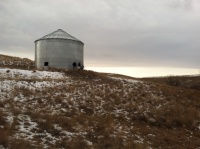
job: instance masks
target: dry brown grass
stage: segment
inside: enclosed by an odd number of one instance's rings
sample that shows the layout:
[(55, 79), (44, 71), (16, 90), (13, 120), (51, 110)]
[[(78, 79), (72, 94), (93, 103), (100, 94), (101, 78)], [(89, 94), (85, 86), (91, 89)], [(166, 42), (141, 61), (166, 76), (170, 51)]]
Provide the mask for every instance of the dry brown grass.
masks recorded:
[(44, 146), (37, 144), (37, 145), (33, 142), (27, 140), (21, 139), (13, 139), (10, 143), (9, 148), (12, 149), (35, 149), (35, 148), (39, 149), (43, 149), (44, 147)]
[(147, 78), (142, 78), (142, 80), (153, 82), (164, 84), (172, 86), (177, 86), (185, 88), (193, 89), (198, 90), (200, 91), (200, 76), (169, 76), (165, 77), (161, 77)]
[(22, 69), (34, 69), (34, 62), (32, 60), (25, 58), (14, 57), (0, 54), (0, 66), (3, 67), (9, 68)]

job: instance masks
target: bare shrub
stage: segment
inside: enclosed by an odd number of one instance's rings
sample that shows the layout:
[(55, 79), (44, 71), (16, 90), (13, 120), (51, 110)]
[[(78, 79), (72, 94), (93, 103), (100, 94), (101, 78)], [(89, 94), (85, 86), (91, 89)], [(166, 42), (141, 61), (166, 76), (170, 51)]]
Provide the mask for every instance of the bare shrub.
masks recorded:
[(74, 138), (68, 143), (68, 147), (66, 148), (73, 149), (91, 149), (93, 148), (89, 146), (83, 138), (78, 136), (79, 137)]
[(5, 104), (5, 102), (1, 100), (0, 101), (0, 108), (3, 108)]
[(189, 88), (193, 89), (198, 90), (200, 91), (200, 81), (196, 81), (198, 82), (195, 82), (190, 85), (189, 84)]
[(0, 145), (1, 145), (6, 148), (9, 146), (9, 139), (10, 135), (8, 134), (7, 130), (3, 129), (0, 128)]
[(167, 77), (166, 78), (166, 84), (168, 85), (175, 86), (179, 86), (180, 85), (180, 81), (179, 81), (178, 77), (174, 76), (169, 76)]
[(5, 124), (6, 123), (5, 116), (4, 112), (0, 109), (0, 126)]

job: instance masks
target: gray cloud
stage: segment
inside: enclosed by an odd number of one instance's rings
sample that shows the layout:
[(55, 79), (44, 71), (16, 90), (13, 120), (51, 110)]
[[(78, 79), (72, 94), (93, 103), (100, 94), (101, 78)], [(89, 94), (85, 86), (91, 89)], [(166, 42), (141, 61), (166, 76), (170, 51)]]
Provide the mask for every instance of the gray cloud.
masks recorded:
[(173, 0), (175, 1), (171, 1), (169, 4), (170, 7), (173, 8), (178, 9), (176, 8), (180, 9), (189, 10), (193, 10), (195, 6), (196, 2), (197, 3), (199, 2), (195, 0)]
[(60, 28), (79, 39), (85, 43), (85, 57), (86, 65), (91, 66), (161, 66), (176, 67), (199, 68), (200, 64), (199, 56), (200, 54), (200, 45), (199, 41), (200, 29), (200, 4), (198, 0), (165, 0), (161, 1), (149, 0), (142, 0), (138, 1), (134, 0), (104, 0), (100, 1), (96, 0), (61, 0), (57, 1), (51, 0), (20, 0), (16, 1), (8, 0), (1, 0), (0, 3), (0, 40), (0, 53), (12, 53), (20, 55), (24, 57), (34, 58), (34, 42), (35, 40)]

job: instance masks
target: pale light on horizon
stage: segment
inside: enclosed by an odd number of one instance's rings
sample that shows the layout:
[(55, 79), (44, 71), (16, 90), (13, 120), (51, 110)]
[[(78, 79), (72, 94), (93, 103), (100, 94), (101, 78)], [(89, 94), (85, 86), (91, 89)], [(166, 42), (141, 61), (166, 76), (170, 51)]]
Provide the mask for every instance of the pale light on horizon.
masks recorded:
[(108, 73), (112, 73), (125, 75), (133, 77), (154, 77), (161, 76), (178, 75), (195, 75), (200, 74), (200, 71), (197, 69), (186, 68), (182, 68), (164, 67), (86, 67), (86, 70), (90, 70), (98, 72)]
[[(87, 67), (86, 65), (85, 69), (88, 70), (90, 70), (98, 72), (107, 73), (111, 73), (120, 74), (128, 76), (141, 78), (142, 77), (155, 77), (160, 76), (179, 75), (200, 75), (200, 69), (194, 68), (184, 68), (166, 67), (110, 67)], [(2, 54), (12, 56), (14, 56), (24, 58), (28, 58), (32, 60), (34, 60), (34, 55), (29, 54), (25, 53), (4, 52), (2, 52), (0, 53)]]

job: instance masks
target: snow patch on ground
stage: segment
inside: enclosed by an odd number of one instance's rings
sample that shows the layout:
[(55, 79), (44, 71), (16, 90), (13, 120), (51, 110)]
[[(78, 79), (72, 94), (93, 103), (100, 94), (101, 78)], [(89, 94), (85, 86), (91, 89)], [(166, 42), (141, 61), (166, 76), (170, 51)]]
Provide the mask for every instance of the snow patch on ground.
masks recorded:
[(115, 80), (124, 81), (131, 83), (142, 83), (142, 81), (131, 79), (124, 78), (114, 77), (108, 77)]
[(0, 78), (12, 78), (19, 79), (17, 78), (28, 79), (36, 78), (39, 79), (45, 79), (49, 78), (50, 79), (61, 79), (65, 77), (64, 74), (64, 73), (57, 72), (41, 71), (36, 70), (38, 71), (23, 70), (17, 69), (4, 68), (0, 68)]
[(32, 121), (31, 122), (31, 118), (29, 116), (20, 114), (20, 115), (17, 116), (19, 124), (18, 128), (18, 132), (14, 135), (18, 136), (22, 136), (26, 138), (27, 139), (33, 139), (34, 135), (35, 135), (34, 132), (36, 129), (37, 131), (37, 123)]

